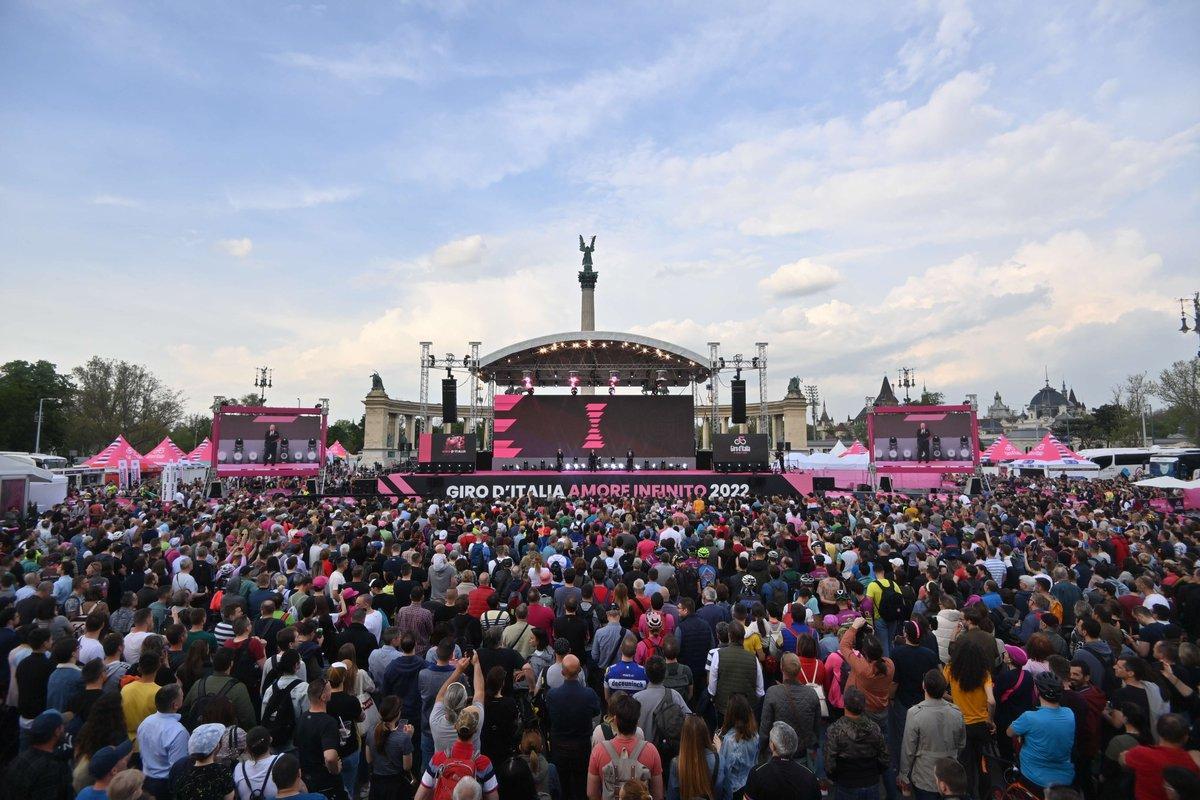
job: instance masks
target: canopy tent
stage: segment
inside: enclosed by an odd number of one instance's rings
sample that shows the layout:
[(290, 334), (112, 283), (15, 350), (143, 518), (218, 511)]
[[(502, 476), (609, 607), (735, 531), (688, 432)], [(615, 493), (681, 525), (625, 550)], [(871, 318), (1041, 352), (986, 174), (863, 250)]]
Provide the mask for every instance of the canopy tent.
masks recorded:
[(980, 454), (980, 460), (989, 462), (993, 464), (1022, 458), (1026, 455), (1009, 441), (1006, 436), (1002, 435)]
[(1073, 451), (1048, 432), (1041, 441), (1027, 453), (1021, 455), (1022, 460), (1026, 460), (1046, 462), (1053, 462), (1065, 460), (1073, 460), (1079, 462), (1093, 463)]
[(144, 456), (146, 461), (157, 466), (161, 466), (169, 462), (177, 462), (185, 460), (189, 457), (167, 436), (154, 448)]
[(340, 439), (326, 449), (326, 454), (328, 457), (337, 458), (344, 460), (348, 460), (349, 454), (345, 447), (341, 444)]
[(207, 436), (202, 442), (187, 455), (187, 460), (195, 462), (207, 463), (211, 457), (211, 441)]
[(1190, 490), (1200, 489), (1200, 480), (1185, 481), (1174, 477), (1163, 476), (1143, 480), (1136, 482), (1136, 486), (1151, 488)]
[(839, 439), (829, 451), (827, 455), (835, 458), (840, 456), (847, 451), (848, 448)]
[(116, 439), (99, 453), (86, 461), (83, 466), (117, 470), (119, 461), (123, 460), (130, 462), (136, 460), (142, 463), (143, 467), (149, 466), (145, 459), (121, 434)]
[(855, 456), (865, 456), (870, 455), (865, 447), (859, 440), (855, 440), (851, 446), (839, 454), (839, 458), (843, 458)]

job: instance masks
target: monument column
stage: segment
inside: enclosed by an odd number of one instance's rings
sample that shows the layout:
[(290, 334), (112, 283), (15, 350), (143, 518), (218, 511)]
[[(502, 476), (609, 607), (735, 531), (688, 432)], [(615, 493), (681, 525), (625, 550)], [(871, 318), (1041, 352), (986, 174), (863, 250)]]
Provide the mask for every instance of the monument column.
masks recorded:
[[(591, 238), (590, 243), (586, 243), (581, 234), (579, 240), (580, 250), (583, 254), (582, 263), (583, 269), (578, 272), (578, 278), (581, 289), (581, 315), (580, 332), (586, 332), (595, 331), (595, 289), (598, 273), (592, 269), (592, 255), (595, 245), (595, 234)], [(595, 387), (585, 383), (580, 387), (582, 395), (595, 395)]]
[(783, 425), (782, 440), (790, 442), (793, 450), (807, 449), (808, 445), (807, 430), (807, 413), (808, 405), (806, 399), (800, 390), (798, 380), (794, 378), (789, 385), (787, 393), (782, 403), (783, 409)]
[(384, 389), (381, 379), (376, 373), (373, 377), (372, 389), (363, 400), (365, 409), (364, 436), (362, 459), (365, 464), (379, 463), (384, 464), (389, 462), (388, 455), (389, 411), (392, 402)]

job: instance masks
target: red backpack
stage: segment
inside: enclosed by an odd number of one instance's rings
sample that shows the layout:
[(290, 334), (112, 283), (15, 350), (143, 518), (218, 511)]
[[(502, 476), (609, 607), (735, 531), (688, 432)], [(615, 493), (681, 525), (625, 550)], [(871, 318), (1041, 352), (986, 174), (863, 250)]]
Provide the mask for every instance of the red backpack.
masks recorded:
[(470, 761), (455, 758), (448, 749), (445, 753), (446, 759), (437, 771), (433, 800), (453, 800), (453, 793), (455, 788), (462, 779), (466, 777), (477, 778), (474, 756)]

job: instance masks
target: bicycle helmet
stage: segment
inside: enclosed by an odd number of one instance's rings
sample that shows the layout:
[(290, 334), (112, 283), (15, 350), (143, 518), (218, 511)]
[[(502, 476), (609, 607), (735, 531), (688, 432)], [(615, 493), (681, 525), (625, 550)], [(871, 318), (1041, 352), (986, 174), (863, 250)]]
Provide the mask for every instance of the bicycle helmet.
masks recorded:
[(700, 547), (697, 552), (697, 556), (701, 559), (707, 559), (710, 555), (710, 551), (708, 547)]
[(768, 560), (773, 561), (779, 561), (779, 554), (776, 550), (772, 550), (767, 553)]
[(799, 581), (801, 585), (811, 586), (816, 582), (814, 577), (810, 574), (804, 574), (800, 576)]
[(1062, 680), (1052, 671), (1048, 670), (1039, 673), (1035, 678), (1034, 684), (1037, 691), (1040, 696), (1048, 701), (1057, 703), (1061, 700), (1063, 693), (1063, 687)]
[(847, 535), (841, 538), (841, 544), (843, 547), (850, 548), (854, 546), (854, 541), (852, 537)]
[(752, 575), (747, 574), (742, 576), (741, 582), (744, 590), (754, 590), (757, 586), (757, 579)]

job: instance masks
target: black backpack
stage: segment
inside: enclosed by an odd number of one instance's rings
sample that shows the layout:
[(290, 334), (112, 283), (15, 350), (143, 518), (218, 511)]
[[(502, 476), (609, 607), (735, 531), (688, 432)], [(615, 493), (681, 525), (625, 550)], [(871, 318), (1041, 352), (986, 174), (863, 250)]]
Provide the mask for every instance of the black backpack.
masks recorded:
[(652, 718), (655, 727), (654, 744), (664, 762), (667, 763), (678, 754), (685, 714), (681, 708), (675, 704), (671, 694), (673, 690), (667, 689), (653, 713)]
[(303, 681), (297, 678), (284, 687), (276, 685), (263, 713), (262, 725), (270, 731), (272, 745), (276, 747), (283, 747), (291, 743), (294, 735), (296, 724), (295, 709), (291, 699), (291, 691)]
[(262, 680), (262, 671), (256, 660), (250, 651), (248, 639), (245, 645), (234, 648), (234, 658), (230, 674), (245, 686), (251, 697), (256, 697)]
[(260, 786), (256, 788), (250, 781), (246, 769), (245, 762), (242, 762), (243, 779), (247, 787), (249, 800), (265, 800), (265, 788), (271, 779), (273, 768), (281, 755), (276, 755), (272, 760), (268, 768)]
[(216, 694), (207, 694), (206, 687), (207, 677), (201, 679), (200, 686), (196, 698), (193, 702), (184, 722), (186, 728), (190, 731), (194, 730), (199, 724), (209, 703), (215, 698), (225, 697), (237, 682), (228, 680)]
[(896, 622), (906, 620), (910, 613), (904, 596), (898, 587), (894, 578), (888, 580), (888, 586), (884, 586), (882, 581), (878, 581), (881, 591), (881, 595), (878, 609), (879, 617), (886, 622)]

